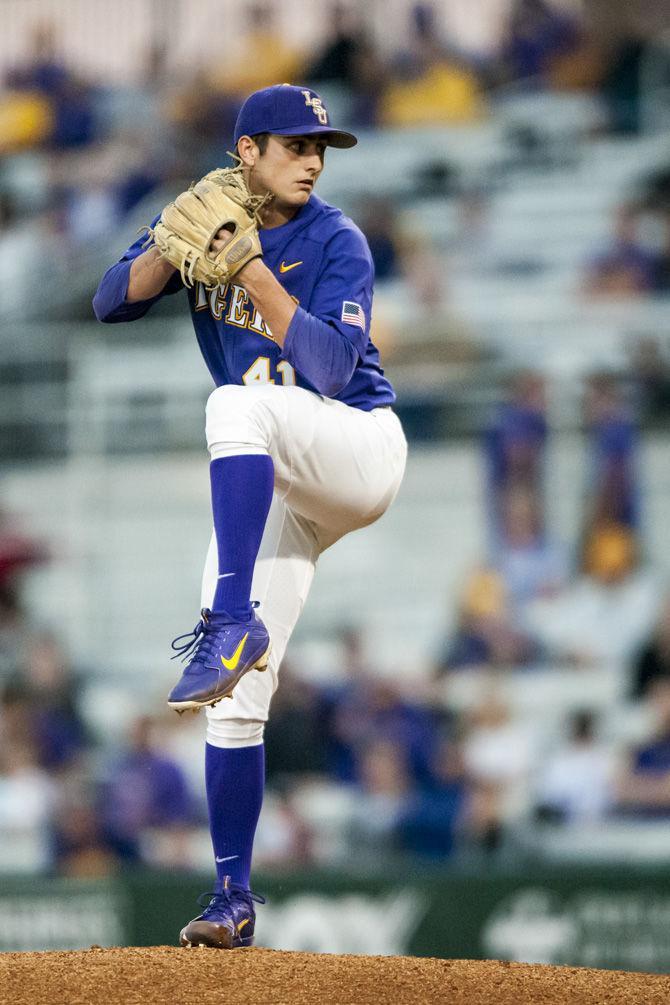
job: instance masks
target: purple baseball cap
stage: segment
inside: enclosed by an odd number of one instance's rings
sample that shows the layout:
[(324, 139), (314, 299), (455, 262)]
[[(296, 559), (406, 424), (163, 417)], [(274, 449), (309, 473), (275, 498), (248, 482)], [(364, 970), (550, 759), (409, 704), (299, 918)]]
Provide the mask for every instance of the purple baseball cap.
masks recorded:
[(263, 133), (289, 136), (322, 134), (331, 147), (350, 148), (357, 144), (357, 138), (351, 133), (333, 128), (330, 124), (329, 115), (319, 95), (310, 88), (284, 84), (267, 87), (252, 93), (242, 105), (235, 126), (234, 139), (235, 145), (243, 135), (252, 136)]

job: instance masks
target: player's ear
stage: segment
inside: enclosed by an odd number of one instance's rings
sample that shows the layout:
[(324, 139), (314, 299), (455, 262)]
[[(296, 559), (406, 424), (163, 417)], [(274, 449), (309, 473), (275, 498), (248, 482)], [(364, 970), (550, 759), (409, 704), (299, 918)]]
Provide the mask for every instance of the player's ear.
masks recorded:
[(243, 164), (248, 167), (254, 167), (259, 156), (260, 152), (258, 146), (250, 136), (241, 136), (237, 145), (237, 152)]

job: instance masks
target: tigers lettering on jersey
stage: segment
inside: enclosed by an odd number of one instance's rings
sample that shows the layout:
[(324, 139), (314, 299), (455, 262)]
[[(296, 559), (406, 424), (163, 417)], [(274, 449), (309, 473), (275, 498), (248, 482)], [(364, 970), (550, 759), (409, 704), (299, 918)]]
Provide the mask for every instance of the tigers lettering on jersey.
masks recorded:
[(244, 288), (236, 284), (230, 283), (222, 284), (214, 289), (208, 290), (201, 281), (196, 284), (194, 311), (202, 311), (208, 308), (213, 318), (218, 321), (224, 320), (228, 323), (242, 329), (248, 329), (274, 341), (272, 334), (259, 312), (250, 300)]
[[(380, 365), (379, 354), (368, 334), (372, 295), (373, 265), (364, 235), (342, 213), (312, 193), (307, 204), (287, 223), (260, 231), (263, 261), (302, 311), (335, 329), (355, 347), (358, 359), (348, 385), (334, 397), (345, 404), (365, 410), (394, 404), (395, 394)], [(239, 280), (209, 290), (199, 283), (186, 291), (199, 346), (215, 385), (273, 382), (315, 390), (296, 362), (296, 346), (280, 346)], [(143, 233), (123, 255), (124, 270), (120, 275), (115, 267), (102, 279), (118, 302), (112, 310), (107, 310), (105, 320), (130, 320), (144, 315), (154, 301), (131, 304), (124, 301), (130, 262), (146, 251), (146, 237)], [(170, 278), (161, 295), (176, 294), (185, 289), (178, 272)], [(299, 315), (302, 326), (309, 322)]]

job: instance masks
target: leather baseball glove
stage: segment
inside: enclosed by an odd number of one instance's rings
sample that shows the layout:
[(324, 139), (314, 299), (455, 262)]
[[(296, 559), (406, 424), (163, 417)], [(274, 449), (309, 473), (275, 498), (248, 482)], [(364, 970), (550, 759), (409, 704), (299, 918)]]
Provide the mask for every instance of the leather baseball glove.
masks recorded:
[[(263, 254), (258, 233), (260, 222), (259, 211), (270, 196), (253, 196), (247, 187), (241, 167), (216, 169), (206, 175), (164, 208), (154, 228), (149, 228), (149, 234), (165, 259), (180, 270), (181, 278), (187, 287), (199, 281), (210, 289), (228, 281), (251, 260)], [(219, 252), (211, 252), (211, 244), (222, 227), (229, 230), (234, 236)]]

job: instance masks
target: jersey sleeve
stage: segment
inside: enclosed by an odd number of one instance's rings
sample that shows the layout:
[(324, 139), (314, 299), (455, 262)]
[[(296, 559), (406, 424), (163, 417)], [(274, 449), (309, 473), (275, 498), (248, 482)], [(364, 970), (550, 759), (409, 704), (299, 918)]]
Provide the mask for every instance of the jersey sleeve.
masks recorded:
[[(164, 296), (174, 294), (184, 287), (178, 272), (174, 274), (160, 293), (156, 296), (147, 300), (128, 303), (126, 299), (132, 261), (152, 245), (146, 243), (146, 234), (144, 233), (128, 248), (119, 261), (109, 268), (104, 275), (93, 299), (93, 309), (98, 320), (107, 323), (115, 323), (135, 320), (144, 316), (154, 304)], [(151, 225), (153, 227), (160, 217), (156, 216)]]
[(369, 339), (374, 275), (374, 266), (367, 242), (360, 230), (352, 225), (337, 232), (327, 245), (323, 263), (309, 308), (310, 313), (331, 325), (354, 346), (361, 360), (365, 357)]
[(365, 238), (357, 228), (350, 227), (337, 232), (327, 245), (322, 266), (308, 310), (298, 307), (288, 329), (282, 353), (283, 357), (322, 394), (334, 396), (341, 392), (350, 380), (358, 363), (364, 359), (368, 347), (374, 271), (372, 260)]

